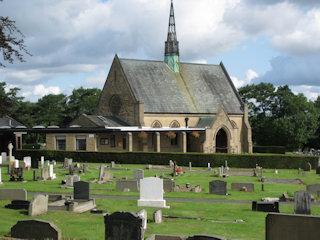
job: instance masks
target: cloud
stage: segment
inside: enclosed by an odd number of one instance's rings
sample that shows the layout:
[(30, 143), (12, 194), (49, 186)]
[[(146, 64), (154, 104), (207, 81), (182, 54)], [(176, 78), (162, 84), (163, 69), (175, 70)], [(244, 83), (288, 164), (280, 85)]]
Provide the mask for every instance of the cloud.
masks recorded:
[(301, 85), (320, 86), (320, 79), (319, 81), (320, 71), (319, 65), (320, 59), (320, 54), (313, 56), (301, 57), (281, 56), (274, 58), (270, 61), (271, 69), (261, 76), (255, 79), (254, 82), (269, 82), (275, 85), (290, 85), (294, 86)]
[(320, 5), (320, 2), (317, 0), (245, 0), (247, 3), (251, 4), (260, 5), (258, 4), (269, 5), (276, 4), (280, 3), (285, 2), (296, 4), (304, 6), (309, 6)]
[(258, 77), (260, 75), (254, 71), (255, 70), (250, 69), (246, 72), (246, 76), (245, 80), (240, 80), (236, 77), (231, 77), (232, 80), (236, 88), (239, 88), (246, 85), (250, 84), (253, 79)]

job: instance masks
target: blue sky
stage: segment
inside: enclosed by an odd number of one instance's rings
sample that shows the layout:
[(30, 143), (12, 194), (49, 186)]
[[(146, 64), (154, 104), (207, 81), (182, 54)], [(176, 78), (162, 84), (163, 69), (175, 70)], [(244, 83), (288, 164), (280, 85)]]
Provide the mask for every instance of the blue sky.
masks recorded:
[[(7, 16), (16, 21), (16, 24), (25, 36), (25, 44), (33, 56), (26, 56), (26, 63), (6, 64), (6, 68), (0, 70), (0, 81), (5, 81), (9, 87), (21, 87), (20, 93), (27, 100), (34, 101), (47, 94), (70, 94), (74, 88), (84, 87), (88, 88), (95, 87), (102, 88), (115, 53), (124, 58), (163, 60), (164, 43), (166, 39), (169, 14), (170, 0), (53, 0), (4, 0), (0, 5), (0, 16)], [(309, 99), (314, 100), (319, 96), (320, 90), (320, 40), (320, 1), (316, 0), (174, 0), (177, 34), (180, 45), (180, 53), (181, 61), (214, 64), (224, 63), (236, 87), (262, 82), (269, 82), (275, 85), (288, 85), (296, 93), (304, 93)]]

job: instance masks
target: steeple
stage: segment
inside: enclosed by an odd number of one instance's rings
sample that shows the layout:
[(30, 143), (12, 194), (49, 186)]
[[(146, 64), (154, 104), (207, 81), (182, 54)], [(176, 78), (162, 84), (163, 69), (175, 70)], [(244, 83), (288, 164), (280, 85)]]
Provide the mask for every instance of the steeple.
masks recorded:
[(165, 61), (171, 69), (175, 72), (179, 72), (179, 43), (177, 40), (174, 12), (173, 4), (173, 0), (171, 0), (171, 5), (169, 19), (168, 33), (167, 40), (165, 43)]

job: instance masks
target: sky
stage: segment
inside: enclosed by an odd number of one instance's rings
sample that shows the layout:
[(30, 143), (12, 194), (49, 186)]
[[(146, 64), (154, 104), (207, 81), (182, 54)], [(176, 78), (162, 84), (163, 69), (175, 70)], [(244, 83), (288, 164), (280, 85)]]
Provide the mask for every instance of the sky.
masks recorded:
[[(0, 68), (0, 82), (6, 82), (8, 88), (17, 87), (21, 89), (19, 93), (27, 100), (34, 102), (48, 94), (71, 94), (73, 90), (81, 87), (102, 89), (115, 54), (122, 58), (157, 60), (164, 61), (164, 45), (167, 35), (169, 16), (170, 0), (4, 0), (0, 5), (0, 16), (6, 16), (16, 21), (16, 25), (24, 35), (25, 44), (32, 56), (25, 55), (26, 62), (5, 63), (6, 68)], [(174, 0), (174, 5), (177, 35), (179, 41), (181, 62), (188, 62), (210, 64), (218, 64), (222, 61), (236, 87), (263, 82), (271, 83), (276, 86), (287, 85), (296, 93), (303, 93), (309, 100), (315, 100), (320, 94), (320, 0)]]

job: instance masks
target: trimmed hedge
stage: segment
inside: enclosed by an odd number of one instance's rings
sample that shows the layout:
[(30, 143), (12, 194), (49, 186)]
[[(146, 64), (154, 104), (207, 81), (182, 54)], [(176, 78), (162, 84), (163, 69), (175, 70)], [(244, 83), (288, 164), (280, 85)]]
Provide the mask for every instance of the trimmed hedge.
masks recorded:
[(254, 146), (253, 148), (253, 152), (256, 153), (272, 153), (281, 154), (285, 154), (286, 150), (286, 147), (282, 146)]
[(16, 158), (21, 159), (25, 156), (29, 156), (40, 160), (40, 156), (45, 156), (45, 159), (55, 160), (63, 163), (65, 157), (71, 158), (76, 162), (101, 163), (109, 163), (113, 161), (120, 164), (141, 164), (164, 165), (168, 165), (170, 160), (176, 161), (179, 166), (188, 166), (191, 161), (193, 167), (206, 167), (209, 162), (212, 167), (217, 167), (225, 164), (226, 159), (228, 162), (228, 166), (234, 168), (254, 168), (257, 164), (265, 168), (294, 169), (303, 168), (307, 162), (310, 162), (313, 168), (317, 167), (318, 158), (313, 156), (298, 156), (274, 154), (215, 154), (193, 153), (171, 153), (137, 152), (76, 152), (68, 151), (46, 150), (16, 150), (15, 153)]

